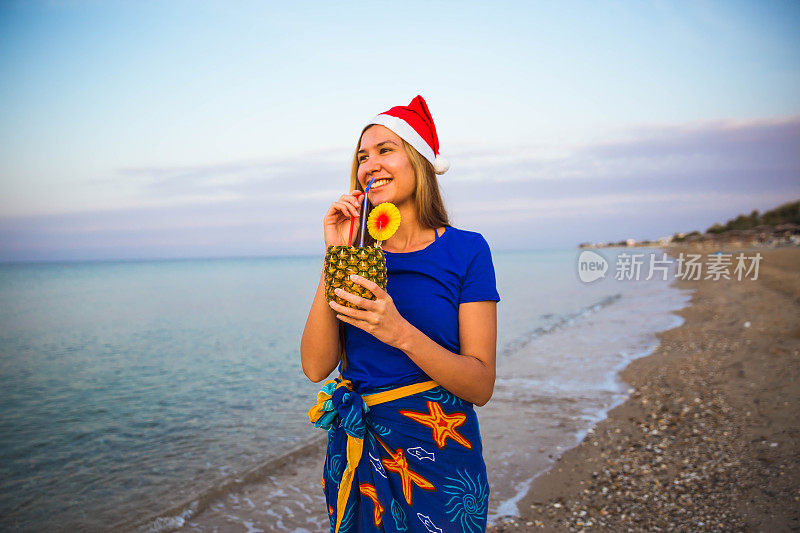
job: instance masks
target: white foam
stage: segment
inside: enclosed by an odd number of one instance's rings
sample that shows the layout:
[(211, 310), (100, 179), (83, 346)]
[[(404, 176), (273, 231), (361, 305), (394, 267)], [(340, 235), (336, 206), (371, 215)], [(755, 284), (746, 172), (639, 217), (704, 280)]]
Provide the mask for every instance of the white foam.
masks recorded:
[(140, 531), (151, 533), (158, 533), (175, 530), (183, 527), (188, 519), (192, 517), (196, 512), (199, 505), (199, 500), (194, 500), (187, 509), (183, 510), (179, 515), (170, 517), (161, 517), (157, 518), (151, 523), (145, 526)]
[(517, 504), (529, 491), (535, 477), (531, 477), (531, 478), (515, 484), (516, 493), (512, 497), (501, 502), (495, 511), (489, 514), (488, 518), (488, 522), (491, 523), (495, 520), (505, 517), (513, 517), (518, 516), (519, 513)]

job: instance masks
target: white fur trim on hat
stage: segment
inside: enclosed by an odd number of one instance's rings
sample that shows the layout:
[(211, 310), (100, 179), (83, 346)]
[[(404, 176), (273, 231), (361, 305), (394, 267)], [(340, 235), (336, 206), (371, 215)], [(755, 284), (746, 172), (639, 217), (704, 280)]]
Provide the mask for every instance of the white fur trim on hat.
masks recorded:
[(436, 157), (431, 147), (406, 121), (396, 117), (384, 114), (379, 114), (372, 119), (368, 124), (378, 124), (386, 127), (398, 135), (412, 146), (434, 166)]
[(438, 154), (435, 158), (433, 165), (434, 167), (435, 173), (440, 175), (445, 173), (450, 167), (450, 163), (449, 160), (445, 158)]

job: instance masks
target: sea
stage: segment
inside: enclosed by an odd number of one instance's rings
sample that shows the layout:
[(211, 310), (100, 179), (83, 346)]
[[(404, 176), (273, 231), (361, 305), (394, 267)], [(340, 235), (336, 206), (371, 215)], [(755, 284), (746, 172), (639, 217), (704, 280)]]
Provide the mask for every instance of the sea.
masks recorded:
[[(320, 386), (306, 379), (300, 365), (299, 342), (321, 272), (321, 256), (120, 261), (0, 264), (0, 528), (4, 531), (104, 531), (120, 529), (160, 531), (178, 529), (203, 512), (195, 503), (221, 493), (245, 472), (260, 471), (321, 434), (308, 423), (307, 412)], [(494, 399), (478, 411), (483, 430), (503, 426), (515, 405), (527, 405), (538, 414), (513, 422), (524, 425), (524, 441), (511, 439), (509, 448), (560, 450), (576, 445), (587, 431), (630, 394), (617, 373), (632, 360), (650, 353), (659, 345), (655, 333), (680, 325), (682, 319), (673, 312), (688, 305), (691, 293), (674, 287), (674, 266), (648, 279), (647, 267), (636, 274), (619, 268), (633, 253), (654, 259), (668, 259), (658, 248), (608, 248), (593, 250), (592, 264), (607, 262), (605, 274), (592, 282), (581, 278), (581, 249), (493, 252), (498, 292), (498, 378)], [(493, 487), (489, 518), (513, 515), (533, 476), (521, 471), (510, 451), (508, 460), (494, 456), (490, 468)], [(315, 531), (315, 524), (328, 524), (325, 509), (319, 506), (319, 520), (288, 527), (274, 511), (261, 523), (261, 530)], [(185, 502), (196, 502), (176, 516), (166, 516)]]

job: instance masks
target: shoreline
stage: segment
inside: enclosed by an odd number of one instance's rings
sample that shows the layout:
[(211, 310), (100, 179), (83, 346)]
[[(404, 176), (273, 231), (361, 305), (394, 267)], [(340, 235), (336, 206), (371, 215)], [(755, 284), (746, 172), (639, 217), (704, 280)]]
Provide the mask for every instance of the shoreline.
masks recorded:
[[(501, 521), (487, 531), (623, 531), (688, 529), (698, 531), (788, 531), (800, 528), (800, 436), (798, 407), (800, 342), (800, 248), (735, 250), (763, 254), (758, 280), (673, 280), (674, 287), (695, 290), (688, 306), (674, 313), (685, 321), (679, 326), (656, 334), (660, 345), (649, 355), (631, 361), (619, 375), (634, 391), (629, 398), (614, 408), (576, 446), (565, 451), (547, 471), (536, 476), (527, 494), (519, 501), (519, 518)], [(670, 249), (667, 254), (675, 256), (683, 249)]]

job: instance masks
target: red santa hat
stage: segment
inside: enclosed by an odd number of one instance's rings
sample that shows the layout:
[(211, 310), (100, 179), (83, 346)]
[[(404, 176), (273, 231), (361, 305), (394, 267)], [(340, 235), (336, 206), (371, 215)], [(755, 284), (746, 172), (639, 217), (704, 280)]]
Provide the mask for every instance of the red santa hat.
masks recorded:
[(374, 117), (367, 125), (376, 124), (385, 126), (406, 141), (433, 165), (436, 174), (444, 174), (449, 168), (450, 164), (448, 160), (439, 155), (439, 143), (435, 125), (425, 101), (421, 96), (417, 95), (408, 106), (396, 106)]

